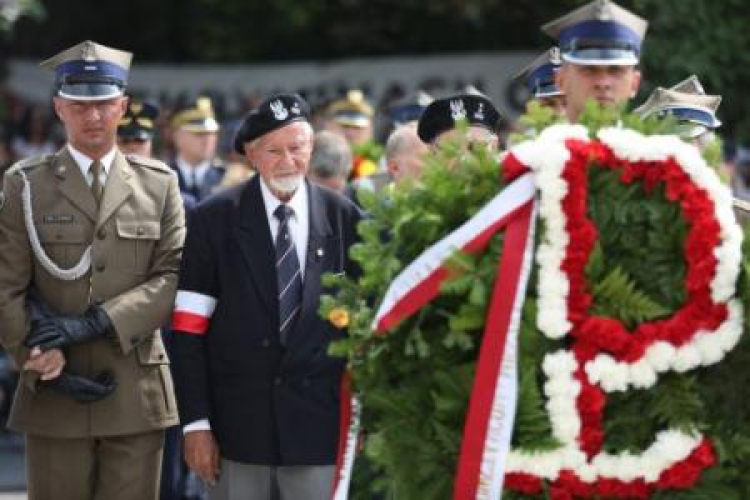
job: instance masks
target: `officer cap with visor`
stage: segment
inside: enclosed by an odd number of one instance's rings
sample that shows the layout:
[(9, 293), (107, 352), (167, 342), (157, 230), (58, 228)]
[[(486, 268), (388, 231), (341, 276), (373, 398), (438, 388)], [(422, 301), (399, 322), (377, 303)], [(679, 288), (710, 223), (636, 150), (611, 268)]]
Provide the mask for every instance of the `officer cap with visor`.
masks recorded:
[(83, 101), (92, 101), (105, 100), (122, 96), (127, 83), (129, 69), (132, 59), (131, 53), (108, 47), (89, 40), (78, 44), (42, 62), (40, 66), (55, 72), (54, 95), (68, 99)]
[(597, 66), (637, 66), (640, 57), (641, 47), (648, 25), (647, 21), (609, 0), (596, 0), (562, 17), (542, 26), (542, 31), (556, 39), (561, 52), (561, 57), (564, 62), (580, 65)]
[(560, 52), (558, 47), (552, 47), (537, 57), (528, 65), (519, 72), (514, 78), (523, 82), (532, 97), (537, 99), (562, 95), (563, 93), (557, 86), (555, 82), (555, 74), (560, 65)]

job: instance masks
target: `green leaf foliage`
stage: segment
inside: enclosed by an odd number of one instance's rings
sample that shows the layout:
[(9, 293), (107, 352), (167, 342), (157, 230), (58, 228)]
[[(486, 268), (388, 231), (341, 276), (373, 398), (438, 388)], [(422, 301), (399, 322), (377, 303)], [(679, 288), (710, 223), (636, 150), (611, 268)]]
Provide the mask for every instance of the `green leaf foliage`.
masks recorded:
[[(449, 279), (442, 285), (440, 294), (420, 311), (383, 334), (375, 334), (370, 327), (381, 298), (396, 275), (427, 248), (462, 224), (505, 186), (495, 157), (484, 150), (470, 152), (457, 142), (432, 153), (421, 178), (397, 188), (385, 197), (367, 193), (361, 201), (372, 216), (358, 228), (363, 241), (350, 251), (364, 271), (356, 282), (340, 277), (325, 279), (325, 285), (338, 292), (322, 300), (321, 312), (325, 317), (333, 308), (345, 308), (350, 314), (349, 336), (332, 347), (332, 353), (348, 357), (356, 391), (363, 404), (364, 451), (357, 458), (352, 488), (353, 499), (449, 499), (478, 355), (503, 243), (502, 234), (496, 235), (483, 253), (454, 253), (447, 264)], [(678, 206), (666, 199), (661, 184), (648, 190), (639, 183), (624, 184), (617, 171), (590, 164), (588, 178), (588, 215), (596, 225), (599, 237), (584, 271), (594, 300), (590, 313), (621, 320), (629, 330), (644, 322), (669, 317), (686, 302), (684, 245), (689, 229)], [(652, 389), (608, 393), (604, 417), (605, 449), (610, 452), (641, 452), (652, 444), (657, 432), (669, 428), (706, 434), (714, 446), (719, 463), (702, 474), (693, 489), (656, 491), (653, 499), (750, 499), (750, 399), (745, 396), (750, 383), (750, 341), (746, 335), (721, 363), (683, 373), (661, 373)], [(532, 268), (519, 334), (519, 393), (512, 447), (527, 452), (554, 450), (561, 445), (553, 436), (543, 388), (546, 381), (542, 366), (545, 355), (569, 347), (569, 339), (551, 340), (540, 333), (537, 326), (537, 268)], [(662, 133), (665, 123), (620, 116), (592, 105), (583, 115), (590, 130), (620, 122), (645, 133)], [(746, 308), (750, 307), (750, 260), (745, 258), (737, 292)], [(504, 498), (549, 498), (550, 484), (545, 483), (543, 492), (533, 497), (506, 490)], [(542, 111), (531, 109), (530, 127), (551, 120)], [(543, 222), (537, 229), (537, 243), (544, 235)]]

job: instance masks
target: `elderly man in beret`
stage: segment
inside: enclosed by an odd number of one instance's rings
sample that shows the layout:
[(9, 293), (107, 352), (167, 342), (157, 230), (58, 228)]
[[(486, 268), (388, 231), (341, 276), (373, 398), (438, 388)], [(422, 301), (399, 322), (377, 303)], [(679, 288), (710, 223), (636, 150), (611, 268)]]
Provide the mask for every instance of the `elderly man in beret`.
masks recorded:
[[(492, 102), (484, 95), (477, 93), (466, 93), (435, 100), (429, 104), (420, 117), (417, 126), (418, 137), (425, 143), (437, 147), (450, 141), (463, 140), (469, 145), (480, 144), (485, 146), (491, 151), (497, 151), (499, 144), (497, 130), (501, 116)], [(464, 121), (469, 127), (465, 130), (456, 127)]]
[(333, 482), (339, 426), (339, 387), (345, 360), (328, 357), (328, 345), (345, 334), (318, 316), (323, 273), (353, 273), (356, 269), (347, 252), (355, 240), (360, 211), (342, 195), (304, 180), (311, 158), (313, 135), (307, 103), (296, 95), (281, 94), (268, 98), (247, 115), (235, 139), (235, 149), (244, 155), (259, 174), (246, 182), (215, 195), (196, 208), (190, 221), (173, 320), (175, 377), (188, 465), (211, 485), (211, 499), (268, 499), (277, 487), (283, 499), (329, 499)]

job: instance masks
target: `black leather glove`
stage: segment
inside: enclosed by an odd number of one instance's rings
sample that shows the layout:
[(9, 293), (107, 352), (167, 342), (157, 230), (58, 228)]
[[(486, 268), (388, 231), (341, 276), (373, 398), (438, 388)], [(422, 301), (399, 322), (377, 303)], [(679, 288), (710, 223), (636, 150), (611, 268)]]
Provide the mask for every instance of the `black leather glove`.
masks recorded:
[(100, 306), (91, 305), (82, 316), (57, 316), (31, 320), (30, 331), (25, 341), (25, 345), (30, 348), (38, 346), (44, 351), (49, 349), (65, 347), (71, 345), (84, 343), (98, 338), (107, 336), (113, 338), (115, 334), (114, 326), (106, 313)]
[(94, 379), (90, 379), (63, 371), (57, 378), (44, 381), (40, 379), (37, 383), (38, 389), (49, 388), (63, 395), (69, 396), (80, 403), (85, 404), (89, 404), (102, 400), (107, 397), (115, 390), (116, 384), (114, 376), (111, 372), (105, 371), (101, 373)]

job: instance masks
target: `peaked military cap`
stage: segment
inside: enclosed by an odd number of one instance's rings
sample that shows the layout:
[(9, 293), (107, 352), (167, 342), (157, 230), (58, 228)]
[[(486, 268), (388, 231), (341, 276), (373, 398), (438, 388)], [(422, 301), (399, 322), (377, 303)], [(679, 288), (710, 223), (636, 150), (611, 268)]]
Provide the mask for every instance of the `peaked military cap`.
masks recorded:
[(104, 46), (89, 40), (78, 44), (42, 62), (40, 66), (54, 71), (55, 75), (54, 91), (55, 95), (69, 99), (86, 101), (101, 100), (122, 96), (127, 83), (129, 69), (132, 59), (131, 53)]
[(159, 113), (159, 109), (157, 105), (151, 102), (131, 98), (126, 111), (119, 123), (117, 132), (120, 137), (128, 139), (145, 141), (153, 138), (155, 127), (155, 121)]
[(219, 125), (216, 119), (211, 99), (205, 96), (200, 96), (194, 101), (188, 102), (187, 104), (176, 110), (171, 119), (171, 125), (174, 130), (184, 130), (192, 132), (217, 132), (219, 129)]
[(235, 137), (233, 149), (240, 154), (244, 154), (244, 144), (291, 123), (301, 121), (309, 122), (310, 112), (309, 104), (298, 94), (277, 94), (266, 99), (253, 110), (247, 114)]
[(644, 19), (608, 0), (596, 0), (562, 17), (542, 26), (542, 31), (556, 39), (560, 48), (563, 60), (574, 64), (589, 65), (638, 65), (642, 43), (648, 24)]
[(555, 74), (560, 64), (560, 52), (558, 47), (552, 47), (537, 57), (517, 74), (513, 79), (522, 79), (529, 92), (533, 98), (541, 98), (562, 95), (562, 91), (557, 86), (555, 82)]
[(707, 95), (696, 76), (692, 76), (668, 89), (658, 86), (644, 103), (633, 111), (644, 117), (652, 116), (663, 117), (670, 114), (685, 125), (680, 131), (680, 135), (690, 138), (698, 136), (710, 129), (716, 129), (721, 125), (721, 121), (716, 117), (716, 113), (723, 97), (716, 95)]
[(374, 112), (373, 108), (360, 90), (355, 89), (347, 92), (344, 98), (337, 100), (330, 104), (327, 110), (327, 114), (330, 119), (342, 125), (347, 126), (361, 128), (368, 126), (371, 122)]
[(419, 120), (417, 130), (418, 135), (423, 142), (431, 143), (443, 132), (453, 129), (458, 122), (466, 121), (471, 125), (483, 127), (496, 134), (496, 129), (501, 116), (493, 104), (486, 96), (479, 94), (462, 94), (454, 96), (435, 100), (426, 108)]

